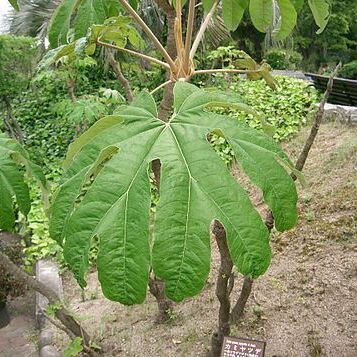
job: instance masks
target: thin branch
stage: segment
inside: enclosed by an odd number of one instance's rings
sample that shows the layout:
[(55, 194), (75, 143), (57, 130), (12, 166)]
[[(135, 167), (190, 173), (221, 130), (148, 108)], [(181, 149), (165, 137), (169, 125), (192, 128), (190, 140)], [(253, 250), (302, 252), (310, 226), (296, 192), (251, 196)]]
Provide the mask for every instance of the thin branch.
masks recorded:
[(197, 34), (191, 49), (190, 54), (190, 59), (193, 60), (194, 56), (203, 37), (205, 31), (217, 7), (219, 0), (217, 0), (213, 3), (212, 7), (206, 16), (205, 20), (203, 21)]
[(112, 68), (113, 71), (118, 79), (122, 85), (126, 96), (126, 98), (129, 103), (132, 102), (133, 98), (133, 93), (129, 82), (127, 78), (126, 79), (122, 71), (122, 69), (120, 64), (121, 63), (116, 61), (113, 54), (111, 50), (107, 50), (107, 56), (109, 64)]
[(165, 68), (170, 69), (170, 66), (166, 63), (153, 57), (134, 51), (124, 48), (119, 47), (109, 43), (103, 42), (99, 39), (95, 42), (99, 45), (100, 45), (113, 49), (127, 53), (132, 55), (138, 57), (142, 58), (157, 64)]
[(172, 80), (169, 80), (165, 82), (160, 85), (150, 92), (151, 96), (153, 94), (162, 88), (171, 83), (172, 83)]
[(58, 322), (47, 314), (44, 310), (41, 309), (41, 312), (44, 317), (53, 325), (57, 328), (61, 330), (67, 334), (71, 339), (74, 339), (76, 337), (73, 332), (63, 325)]
[(237, 324), (243, 314), (245, 306), (250, 295), (252, 289), (253, 281), (249, 276), (245, 276), (240, 295), (236, 303), (231, 312), (231, 319), (232, 323)]
[[(318, 111), (315, 116), (314, 121), (310, 133), (300, 154), (296, 163), (295, 167), (298, 171), (302, 171), (308, 156), (310, 150), (313, 144), (318, 132), (323, 117), (325, 105), (331, 93), (333, 86), (333, 81), (338, 71), (341, 67), (341, 61), (335, 68), (333, 72), (329, 78), (325, 93), (320, 103)], [(292, 173), (292, 178), (296, 180), (296, 176)]]
[(195, 0), (190, 0), (189, 3), (189, 11), (188, 16), (186, 33), (185, 44), (185, 54), (184, 65), (187, 70), (189, 65), (190, 59), (190, 47), (191, 45), (194, 21), (195, 9)]
[(264, 69), (252, 70), (248, 70), (230, 69), (211, 69), (207, 70), (195, 70), (193, 74), (194, 75), (201, 74), (205, 74), (224, 73), (243, 74), (257, 73), (260, 73), (265, 70)]
[(144, 31), (153, 43), (158, 50), (163, 56), (172, 71), (175, 72), (176, 66), (173, 60), (162, 45), (155, 35), (141, 18), (138, 14), (130, 5), (126, 0), (119, 0), (119, 1), (124, 8), (128, 11), (131, 16)]

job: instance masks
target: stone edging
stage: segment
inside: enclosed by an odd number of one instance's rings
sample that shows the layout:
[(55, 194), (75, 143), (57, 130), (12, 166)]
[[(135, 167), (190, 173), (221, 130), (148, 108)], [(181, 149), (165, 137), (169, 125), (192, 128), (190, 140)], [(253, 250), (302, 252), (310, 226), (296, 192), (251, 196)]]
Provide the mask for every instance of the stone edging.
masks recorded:
[[(43, 313), (46, 309), (48, 305), (48, 300), (36, 291), (36, 321), (40, 331), (39, 338), (39, 357), (60, 357), (63, 355), (52, 345), (53, 341), (54, 330), (53, 327), (48, 320), (44, 317)], [(36, 264), (36, 278), (43, 283), (54, 290), (62, 299), (63, 296), (63, 290), (62, 281), (59, 273), (58, 266), (56, 263), (50, 260), (39, 260)]]

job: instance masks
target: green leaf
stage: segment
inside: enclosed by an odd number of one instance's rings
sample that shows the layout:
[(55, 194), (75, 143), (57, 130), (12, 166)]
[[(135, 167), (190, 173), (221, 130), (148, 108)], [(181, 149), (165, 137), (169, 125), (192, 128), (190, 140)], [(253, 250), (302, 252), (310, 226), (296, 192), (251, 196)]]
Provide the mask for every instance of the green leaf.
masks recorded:
[(18, 3), (18, 1), (16, 0), (8, 0), (12, 7), (17, 11), (21, 10), (20, 9)]
[(71, 16), (76, 7), (81, 0), (62, 0), (60, 4), (56, 9), (51, 18), (49, 25), (48, 33), (48, 37), (51, 47), (56, 48), (58, 45), (67, 43), (67, 34), (69, 30), (70, 26), (70, 22)]
[(319, 29), (316, 34), (321, 34), (324, 30), (328, 22), (330, 14), (330, 7), (329, 3), (325, 0), (309, 0), (308, 2), (316, 23), (319, 28)]
[(249, 1), (247, 0), (224, 0), (222, 6), (222, 12), (224, 23), (229, 30), (231, 31), (235, 31), (242, 19), (245, 10), (248, 6)]
[(79, 353), (82, 352), (83, 348), (82, 343), (82, 338), (78, 337), (75, 337), (69, 344), (66, 348), (63, 353), (63, 357), (73, 357), (78, 356)]
[(13, 208), (13, 204), (11, 192), (11, 188), (9, 185), (7, 180), (4, 175), (0, 173), (0, 229), (7, 231), (12, 231), (15, 223), (15, 217)]
[(290, 0), (277, 0), (279, 6), (280, 12), (281, 17), (280, 26), (276, 33), (274, 35), (276, 40), (281, 40), (285, 38), (285, 37), (289, 35), (295, 26), (297, 21), (297, 13), (294, 6), (291, 2)]
[(89, 142), (96, 136), (101, 132), (113, 126), (121, 123), (122, 119), (116, 115), (111, 115), (103, 118), (94, 123), (91, 128), (90, 128), (84, 133), (74, 142), (70, 144), (68, 150), (65, 161), (62, 166), (67, 167), (72, 160), (75, 155)]
[(273, 14), (273, 7), (272, 0), (250, 0), (249, 9), (250, 15), (254, 26), (261, 32), (266, 32), (271, 23)]
[(302, 8), (304, 4), (305, 0), (292, 0), (292, 2), (297, 12), (299, 13)]
[[(186, 83), (177, 82), (174, 89), (175, 112), (168, 123), (158, 119), (155, 101), (148, 92), (143, 92), (128, 106), (121, 106), (116, 114), (121, 120), (102, 127), (103, 122), (82, 139), (70, 156), (69, 165), (54, 201), (51, 220), (55, 226), (54, 234), (59, 241), (64, 241), (64, 256), (80, 285), (85, 286), (85, 275), (88, 268), (89, 251), (93, 237), (98, 239), (97, 269), (103, 292), (107, 298), (129, 305), (141, 302), (145, 299), (151, 262), (155, 274), (165, 281), (166, 294), (170, 299), (178, 301), (198, 293), (203, 287), (208, 275), (210, 263), (210, 240), (209, 231), (212, 220), (218, 219), (226, 229), (229, 249), (236, 268), (243, 274), (256, 278), (265, 272), (269, 265), (271, 257), (267, 229), (258, 213), (254, 208), (245, 191), (232, 176), (223, 162), (211, 148), (206, 136), (217, 131), (231, 141), (237, 160), (255, 184), (262, 188), (265, 199), (272, 208), (278, 230), (289, 229), (296, 221), (296, 193), (294, 184), (276, 158), (290, 162), (281, 149), (271, 138), (231, 119), (208, 112), (204, 108), (211, 103), (225, 101), (243, 106), (238, 97), (234, 99), (227, 94), (206, 92)], [(161, 162), (161, 176), (160, 195), (156, 212), (152, 252), (149, 243), (150, 182), (148, 172), (151, 162), (158, 158)]]
[(81, 0), (80, 4), (77, 11), (77, 15), (74, 21), (74, 30), (75, 40), (86, 35), (88, 30), (91, 25), (96, 24), (101, 24), (105, 21), (106, 17), (105, 6), (104, 8), (103, 0)]
[(206, 12), (207, 12), (212, 8), (214, 1), (215, 0), (203, 0), (202, 3), (203, 7), (205, 11)]
[(39, 182), (42, 187), (44, 192), (47, 192), (47, 185), (45, 177), (39, 167), (30, 161), (26, 152), (18, 142), (5, 136), (4, 134), (0, 133), (0, 229), (8, 230), (12, 230), (15, 223), (15, 219), (13, 203), (13, 197), (16, 197), (16, 201), (19, 209), (26, 217), (30, 210), (30, 198), (28, 186), (24, 180), (24, 168), (26, 169), (28, 176), (34, 176)]
[(17, 203), (21, 212), (26, 216), (30, 210), (30, 201), (29, 190), (27, 185), (24, 181), (24, 173), (19, 170), (20, 168), (13, 161), (7, 160), (0, 160), (0, 173), (7, 182), (8, 183), (7, 187), (11, 189), (11, 192), (15, 193)]

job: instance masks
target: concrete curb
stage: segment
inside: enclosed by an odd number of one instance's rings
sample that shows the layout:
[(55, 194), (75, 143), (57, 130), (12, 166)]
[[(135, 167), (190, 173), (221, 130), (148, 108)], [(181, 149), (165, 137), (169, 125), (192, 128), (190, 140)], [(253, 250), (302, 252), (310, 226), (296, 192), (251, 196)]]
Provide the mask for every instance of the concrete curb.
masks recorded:
[[(39, 357), (60, 357), (63, 355), (52, 345), (54, 333), (53, 327), (43, 314), (48, 305), (48, 300), (42, 295), (36, 292), (36, 321), (40, 331), (39, 338)], [(52, 289), (63, 299), (63, 287), (61, 278), (59, 274), (58, 265), (54, 262), (50, 260), (41, 260), (36, 263), (36, 275), (37, 279)]]

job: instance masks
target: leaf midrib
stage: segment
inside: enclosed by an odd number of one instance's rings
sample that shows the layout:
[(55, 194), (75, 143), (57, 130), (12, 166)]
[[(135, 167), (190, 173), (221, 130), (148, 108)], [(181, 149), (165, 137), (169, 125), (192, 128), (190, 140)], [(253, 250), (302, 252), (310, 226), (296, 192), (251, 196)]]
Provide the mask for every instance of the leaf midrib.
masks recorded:
[[(189, 175), (189, 177), (197, 183), (197, 187), (211, 200), (221, 213), (225, 216), (227, 220), (231, 225), (233, 230), (236, 234), (236, 237), (238, 237), (242, 243), (247, 254), (250, 255), (249, 251), (245, 242), (241, 235), (235, 228), (235, 226), (230, 219), (220, 207), (218, 203), (199, 185), (199, 181), (194, 178), (190, 171), (189, 167), (182, 150), (179, 143), (178, 139), (170, 125), (168, 125), (173, 135), (180, 152), (182, 156), (188, 171)], [(186, 238), (185, 241), (185, 247), (187, 242)], [(180, 269), (181, 270), (182, 269), (182, 265), (181, 264)], [(187, 230), (187, 226), (186, 224), (186, 228)]]
[(167, 126), (170, 130), (179, 151), (181, 155), (188, 172), (189, 177), (188, 192), (188, 200), (186, 218), (185, 224), (184, 245), (179, 270), (179, 274), (174, 290), (174, 297), (176, 294), (176, 292), (181, 279), (183, 263), (184, 261), (187, 248), (188, 232), (188, 224), (190, 211), (191, 199), (191, 189), (192, 181), (194, 180), (197, 182), (193, 177), (189, 168), (188, 164), (180, 146), (177, 138), (173, 130), (169, 124), (168, 126)]

